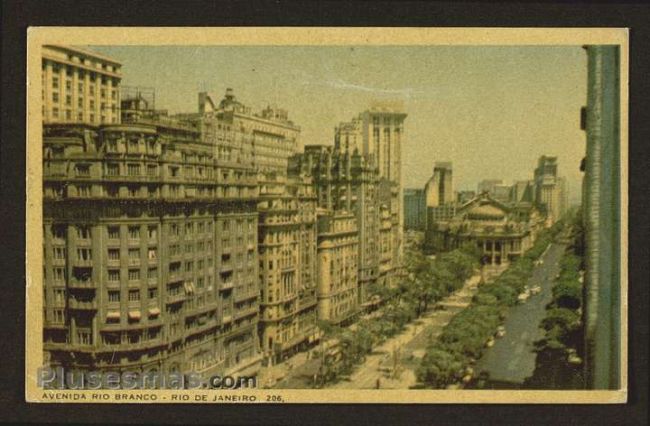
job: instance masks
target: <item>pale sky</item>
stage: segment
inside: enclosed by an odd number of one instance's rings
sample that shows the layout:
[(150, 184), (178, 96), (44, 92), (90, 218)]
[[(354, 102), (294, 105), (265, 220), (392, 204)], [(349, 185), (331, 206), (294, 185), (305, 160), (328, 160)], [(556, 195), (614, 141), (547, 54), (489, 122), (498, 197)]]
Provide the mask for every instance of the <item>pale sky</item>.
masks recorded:
[(303, 144), (333, 144), (333, 129), (340, 121), (348, 121), (369, 106), (373, 100), (399, 99), (403, 101), (408, 115), (405, 122), (406, 137), (402, 147), (404, 187), (422, 187), (431, 174), (435, 161), (452, 161), (455, 189), (475, 189), (479, 180), (498, 178), (507, 182), (531, 178), (538, 158), (542, 154), (558, 156), (559, 174), (568, 177), (571, 201), (579, 199), (581, 176), (579, 165), (585, 151), (585, 136), (579, 125), (580, 107), (586, 104), (586, 54), (580, 46), (521, 47), (493, 46), (395, 46), (367, 47), (275, 46), (254, 47), (90, 46), (94, 50), (122, 61), (123, 85), (152, 87), (156, 89), (156, 107), (174, 112), (197, 112), (198, 91), (209, 90), (221, 98), (227, 87), (232, 87), (238, 99), (255, 110), (274, 104), (288, 110), (290, 119), (302, 128), (301, 137)]

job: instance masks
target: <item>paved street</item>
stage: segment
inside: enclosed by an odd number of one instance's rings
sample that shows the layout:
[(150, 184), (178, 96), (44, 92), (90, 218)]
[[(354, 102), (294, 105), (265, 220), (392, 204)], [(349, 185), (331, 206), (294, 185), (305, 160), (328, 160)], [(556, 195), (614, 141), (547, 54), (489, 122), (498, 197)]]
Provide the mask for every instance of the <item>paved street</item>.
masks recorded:
[(529, 281), (529, 289), (538, 284), (542, 289), (541, 293), (531, 296), (526, 303), (511, 308), (505, 323), (506, 334), (503, 338), (497, 339), (495, 345), (486, 351), (483, 357), (477, 363), (476, 372), (487, 371), (491, 381), (504, 382), (519, 384), (523, 383), (524, 379), (532, 375), (535, 365), (535, 355), (533, 351), (533, 343), (544, 336), (543, 330), (538, 326), (546, 314), (545, 308), (552, 298), (552, 289), (555, 275), (559, 272), (559, 261), (564, 253), (565, 245), (553, 243), (542, 257), (544, 264), (536, 267)]
[[(478, 275), (469, 279), (463, 288), (442, 301), (445, 306), (444, 310), (430, 310), (417, 320), (407, 326), (403, 332), (393, 337), (374, 349), (363, 364), (357, 367), (350, 377), (327, 387), (336, 388), (372, 389), (376, 387), (379, 378), (381, 388), (408, 388), (416, 383), (415, 372), (429, 340), (438, 336), (444, 327), (454, 315), (468, 305), (476, 289), (476, 285), (480, 279)], [(311, 388), (312, 377), (319, 367), (320, 361), (317, 357), (306, 361), (306, 354), (300, 354), (300, 359), (292, 361), (294, 366), (291, 370), (282, 369), (287, 375), (273, 387), (282, 388)], [(396, 348), (400, 348), (399, 361), (401, 372), (397, 378), (389, 378), (387, 373), (380, 371), (380, 367), (388, 367), (393, 365), (393, 355)]]
[[(471, 301), (479, 276), (470, 278), (463, 288), (443, 301), (444, 310), (430, 310), (417, 320), (407, 326), (404, 331), (375, 348), (362, 365), (358, 366), (350, 376), (328, 386), (328, 388), (363, 389), (375, 389), (379, 378), (380, 388), (406, 389), (416, 384), (415, 373), (429, 341), (439, 335), (446, 324)], [(559, 272), (559, 261), (564, 251), (564, 244), (552, 243), (542, 257), (544, 264), (535, 267), (528, 284), (530, 289), (538, 284), (541, 288), (540, 294), (531, 296), (526, 303), (511, 308), (505, 323), (506, 334), (503, 338), (497, 339), (495, 345), (487, 351), (477, 364), (476, 371), (487, 371), (492, 381), (520, 384), (533, 373), (535, 362), (535, 354), (532, 350), (534, 342), (544, 336), (539, 324), (546, 314), (545, 308), (552, 298), (552, 289), (555, 275)], [(284, 388), (311, 388), (311, 380), (320, 363), (318, 358), (307, 360), (307, 355), (303, 353), (291, 359), (292, 368), (288, 369), (282, 364), (275, 369), (282, 372), (279, 378), (284, 377), (273, 387)], [(389, 373), (395, 364), (395, 357), (398, 350), (398, 374), (393, 375)]]
[[(459, 312), (469, 304), (478, 284), (480, 277), (474, 276), (468, 280), (463, 288), (443, 300), (441, 304), (445, 306), (445, 310), (430, 310), (417, 320), (407, 326), (403, 332), (389, 339), (368, 355), (365, 362), (356, 369), (349, 379), (333, 384), (331, 388), (360, 389), (372, 389), (377, 387), (377, 379), (381, 388), (388, 389), (407, 389), (416, 384), (416, 371), (429, 341), (437, 337), (448, 322)], [(398, 349), (398, 372), (397, 377), (392, 377), (388, 370), (393, 367), (395, 354)]]

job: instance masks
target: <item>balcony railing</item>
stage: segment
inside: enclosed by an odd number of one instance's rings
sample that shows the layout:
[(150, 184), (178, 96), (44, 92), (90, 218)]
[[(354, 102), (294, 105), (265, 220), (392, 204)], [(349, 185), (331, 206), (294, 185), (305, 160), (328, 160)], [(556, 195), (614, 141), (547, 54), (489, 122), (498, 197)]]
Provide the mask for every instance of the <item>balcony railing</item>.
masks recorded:
[(225, 281), (227, 282), (223, 282), (220, 287), (220, 291), (226, 291), (230, 290), (234, 288), (234, 281)]
[(186, 296), (184, 293), (178, 293), (180, 294), (172, 295), (167, 295), (167, 304), (170, 304), (182, 302), (185, 300)]
[(80, 267), (92, 267), (93, 265), (93, 263), (92, 259), (75, 259), (73, 262), (73, 266)]
[(68, 304), (69, 309), (80, 310), (97, 310), (98, 308), (97, 302), (95, 300), (89, 301), (83, 301), (75, 299), (69, 299)]
[(97, 288), (97, 284), (95, 281), (91, 280), (82, 281), (80, 280), (72, 280), (68, 282), (68, 287), (74, 289), (95, 289)]

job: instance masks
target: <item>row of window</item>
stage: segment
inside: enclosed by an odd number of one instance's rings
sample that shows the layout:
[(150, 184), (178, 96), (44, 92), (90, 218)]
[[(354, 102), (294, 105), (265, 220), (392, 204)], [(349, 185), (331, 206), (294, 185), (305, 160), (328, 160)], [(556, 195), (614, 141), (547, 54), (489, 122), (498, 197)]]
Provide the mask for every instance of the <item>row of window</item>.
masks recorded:
[[(118, 269), (109, 269), (107, 274), (109, 282), (119, 282), (121, 279), (121, 271)], [(141, 279), (141, 269), (128, 269), (128, 281), (137, 281)], [(147, 269), (147, 279), (154, 279), (158, 278), (158, 269), (153, 267)]]
[[(73, 120), (73, 114), (72, 110), (68, 109), (65, 110), (65, 116), (61, 115), (58, 107), (52, 107), (52, 118), (58, 119), (60, 118), (64, 118), (69, 121)], [(84, 122), (84, 112), (78, 112), (77, 117), (77, 122)], [(95, 122), (96, 118), (95, 113), (90, 113), (87, 119), (91, 122)], [(108, 123), (108, 118), (104, 115), (100, 115), (100, 123)], [(117, 123), (117, 115), (114, 115), (111, 119), (110, 123)], [(45, 106), (43, 106), (43, 115), (45, 115)]]
[[(52, 87), (53, 91), (59, 90), (60, 85), (60, 81), (58, 76), (54, 75), (52, 78)], [(92, 97), (95, 95), (96, 88), (96, 84), (89, 84), (87, 93)], [(77, 90), (80, 95), (84, 94), (85, 90), (85, 86), (84, 82), (78, 82)], [(72, 79), (65, 79), (65, 87), (67, 92), (72, 91)], [(103, 99), (107, 98), (108, 92), (106, 88), (100, 86), (100, 97)], [(117, 90), (111, 90), (110, 92), (112, 100), (117, 100)], [(101, 84), (106, 86), (107, 80), (103, 76)], [(96, 80), (92, 77), (91, 81), (93, 82)], [(45, 79), (45, 76), (42, 77)]]
[[(107, 103), (101, 101), (100, 105), (100, 110), (104, 111), (108, 109), (115, 113), (117, 111), (118, 107), (116, 103), (112, 102), (107, 106)], [(57, 103), (61, 100), (58, 92), (52, 92), (52, 102)], [(77, 97), (77, 104), (78, 108), (84, 108), (84, 97)], [(66, 95), (65, 100), (65, 106), (72, 106), (72, 95)], [(94, 110), (96, 105), (94, 100), (90, 98), (89, 103), (89, 108)]]
[[(121, 291), (117, 290), (109, 290), (107, 294), (108, 294), (108, 301), (111, 303), (117, 303), (121, 301)], [(140, 289), (130, 289), (128, 292), (128, 302), (136, 302), (141, 300), (140, 295)], [(149, 288), (147, 291), (147, 295), (149, 299), (156, 299), (158, 296), (158, 288)]]
[[(79, 78), (84, 78), (87, 74), (90, 81), (95, 82), (99, 78), (101, 84), (106, 85), (110, 83), (116, 87), (119, 83), (119, 79), (114, 77), (109, 77), (93, 71), (82, 69), (78, 67), (48, 61), (43, 63), (42, 70), (46, 71), (46, 64), (51, 64), (52, 68), (53, 78), (57, 78), (63, 69), (67, 77), (72, 77), (76, 70)], [(100, 63), (94, 62), (89, 59), (70, 54), (69, 53), (68, 58), (69, 62), (75, 62), (89, 66), (97, 65), (101, 64), (101, 69), (105, 71), (116, 72), (120, 67), (116, 65), (111, 65), (104, 63)]]

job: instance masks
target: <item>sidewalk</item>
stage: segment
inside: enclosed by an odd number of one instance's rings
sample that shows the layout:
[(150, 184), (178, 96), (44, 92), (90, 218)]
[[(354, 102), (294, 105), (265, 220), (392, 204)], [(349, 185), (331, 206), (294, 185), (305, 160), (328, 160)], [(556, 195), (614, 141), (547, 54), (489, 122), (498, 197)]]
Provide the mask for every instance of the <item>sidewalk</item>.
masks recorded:
[[(380, 388), (389, 389), (407, 389), (416, 383), (416, 369), (429, 341), (439, 335), (455, 314), (468, 306), (480, 280), (480, 275), (475, 275), (466, 281), (465, 285), (459, 290), (441, 301), (442, 304), (446, 306), (446, 310), (430, 310), (417, 320), (407, 325), (403, 332), (389, 339), (375, 348), (372, 353), (367, 356), (365, 362), (356, 368), (353, 374), (345, 380), (326, 387), (342, 389), (375, 389), (379, 383)], [(400, 353), (398, 365), (401, 372), (396, 378), (389, 378), (385, 372), (381, 370), (393, 364), (393, 355), (398, 349)]]

